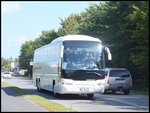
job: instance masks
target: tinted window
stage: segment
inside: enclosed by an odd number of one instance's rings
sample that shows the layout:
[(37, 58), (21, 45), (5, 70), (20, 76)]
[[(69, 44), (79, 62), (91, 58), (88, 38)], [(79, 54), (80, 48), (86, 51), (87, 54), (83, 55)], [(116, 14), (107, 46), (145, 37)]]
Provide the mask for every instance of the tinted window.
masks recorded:
[(104, 73), (104, 71), (96, 70), (62, 70), (62, 78), (70, 79), (77, 80), (82, 80), (95, 79), (93, 80), (104, 79), (105, 78)]
[(130, 76), (127, 70), (111, 70), (110, 73), (110, 77), (130, 77)]

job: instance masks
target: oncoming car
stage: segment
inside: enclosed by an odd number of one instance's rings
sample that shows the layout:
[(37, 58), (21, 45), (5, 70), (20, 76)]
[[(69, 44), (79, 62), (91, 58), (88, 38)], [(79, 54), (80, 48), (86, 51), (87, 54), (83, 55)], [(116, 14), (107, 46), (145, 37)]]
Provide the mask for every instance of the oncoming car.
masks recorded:
[(103, 93), (105, 94), (106, 92), (111, 90), (113, 94), (114, 93), (117, 91), (123, 91), (124, 93), (124, 94), (128, 95), (130, 92), (130, 90), (132, 86), (132, 78), (130, 73), (127, 69), (123, 68), (105, 68), (105, 89)]
[(11, 73), (6, 71), (7, 72), (3, 72), (2, 75), (3, 78), (7, 78), (11, 79), (12, 77)]

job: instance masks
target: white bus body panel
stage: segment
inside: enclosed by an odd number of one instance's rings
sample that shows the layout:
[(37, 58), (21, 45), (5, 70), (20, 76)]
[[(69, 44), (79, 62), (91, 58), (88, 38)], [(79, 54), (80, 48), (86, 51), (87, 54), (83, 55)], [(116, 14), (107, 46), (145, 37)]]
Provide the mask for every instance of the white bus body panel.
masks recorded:
[(58, 87), (57, 85), (56, 88), (57, 86), (56, 91), (57, 92), (61, 94), (69, 94), (67, 93), (72, 94), (82, 94), (87, 93), (85, 94), (98, 93), (102, 93), (104, 91), (104, 87), (105, 81), (103, 80), (96, 80), (92, 81), (94, 80), (84, 81), (77, 81), (76, 79), (76, 81), (69, 79), (62, 79), (61, 82), (58, 83)]

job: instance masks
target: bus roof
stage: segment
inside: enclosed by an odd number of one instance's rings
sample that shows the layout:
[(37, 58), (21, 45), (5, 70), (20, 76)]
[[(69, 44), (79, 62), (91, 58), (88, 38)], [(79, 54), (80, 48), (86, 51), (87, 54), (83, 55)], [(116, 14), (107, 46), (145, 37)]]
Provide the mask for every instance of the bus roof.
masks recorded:
[(59, 37), (53, 40), (51, 43), (56, 43), (62, 41), (62, 42), (65, 41), (96, 41), (101, 43), (101, 40), (100, 39), (89, 36), (85, 35), (68, 35), (60, 37)]
[(67, 36), (62, 36), (55, 39), (50, 43), (40, 47), (35, 50), (39, 50), (46, 47), (50, 45), (58, 42), (69, 41), (94, 41), (102, 43), (100, 39), (85, 35), (65, 35)]

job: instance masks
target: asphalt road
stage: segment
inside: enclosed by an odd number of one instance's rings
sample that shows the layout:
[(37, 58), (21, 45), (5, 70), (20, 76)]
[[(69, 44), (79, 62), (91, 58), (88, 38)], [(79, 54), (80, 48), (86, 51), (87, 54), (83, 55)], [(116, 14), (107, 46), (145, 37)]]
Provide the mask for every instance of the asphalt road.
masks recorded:
[[(61, 98), (55, 98), (52, 94), (52, 93), (45, 91), (41, 93), (36, 90), (36, 87), (34, 87), (31, 79), (22, 77), (21, 78), (14, 77), (11, 79), (4, 79), (4, 81), (26, 90), (36, 93), (38, 95), (42, 96), (50, 101), (53, 101), (63, 105), (66, 107), (72, 108), (73, 109), (77, 111), (84, 112), (126, 112), (149, 112), (149, 96), (140, 95), (132, 94), (128, 95), (124, 95), (120, 93), (114, 94), (108, 94), (104, 95), (100, 94), (96, 94), (93, 99), (90, 100), (84, 97), (85, 96), (73, 95), (66, 95)], [(23, 97), (12, 96), (10, 97), (10, 95), (6, 96), (7, 92), (5, 95), (3, 95), (5, 92), (3, 88), (2, 89), (2, 102), (1, 107), (2, 105), (2, 110), (4, 110), (8, 109), (9, 106), (10, 108), (10, 104), (13, 103), (16, 103), (14, 99), (12, 99), (11, 103), (10, 103), (8, 102), (9, 98), (21, 98)], [(33, 103), (32, 104), (35, 108), (35, 109), (26, 108), (27, 111), (41, 111), (45, 111), (38, 106)], [(19, 99), (17, 103), (21, 103), (24, 101), (29, 103), (30, 102), (28, 101), (23, 99)], [(18, 109), (18, 111), (22, 111), (19, 109), (23, 109), (24, 104), (20, 104), (18, 105), (23, 106)], [(37, 110), (36, 106), (37, 107), (39, 108)], [(7, 103), (6, 105), (6, 101)], [(31, 105), (31, 101), (30, 103)], [(15, 109), (14, 110), (15, 112)]]
[(46, 111), (45, 109), (40, 107), (40, 106), (35, 103), (31, 102), (33, 101), (26, 100), (26, 99), (22, 97), (17, 95), (7, 88), (2, 88), (1, 91), (1, 98), (2, 96), (1, 101), (1, 108), (2, 106), (1, 111), (4, 112), (19, 112), (17, 111), (22, 112), (33, 112), (37, 111), (38, 112), (42, 112)]

